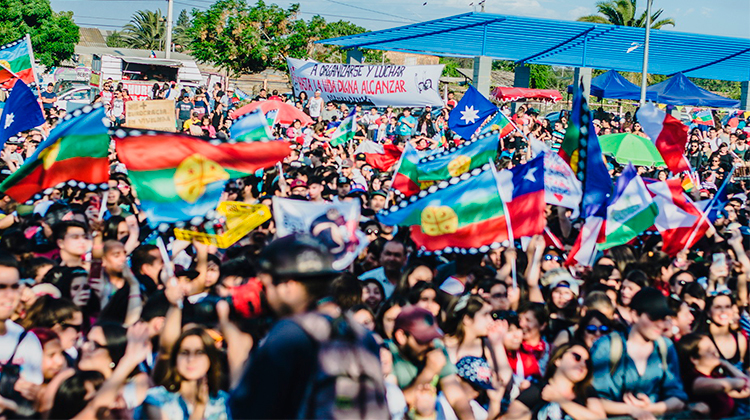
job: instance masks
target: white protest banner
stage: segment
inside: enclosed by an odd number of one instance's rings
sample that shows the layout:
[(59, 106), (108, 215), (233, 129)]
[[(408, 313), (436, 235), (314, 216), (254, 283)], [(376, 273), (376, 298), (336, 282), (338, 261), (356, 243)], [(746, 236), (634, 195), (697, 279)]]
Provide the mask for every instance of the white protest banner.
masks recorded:
[(126, 107), (126, 120), (123, 125), (127, 127), (134, 128), (156, 130), (174, 132), (176, 125), (175, 104), (174, 100), (168, 99), (162, 100), (136, 101), (129, 101), (125, 103)]
[(356, 64), (356, 65), (319, 63), (315, 61), (286, 58), (289, 68), (295, 95), (303, 91), (307, 93), (308, 97), (313, 97), (316, 90), (320, 90), (322, 99), (328, 101), (367, 104), (379, 107), (391, 106), (398, 107), (423, 107), (429, 105), (435, 107), (443, 107), (443, 102), (438, 91), (438, 82), (444, 65), (417, 65), (413, 66)]
[(361, 207), (358, 199), (346, 202), (326, 203), (315, 203), (297, 200), (273, 197), (273, 211), (277, 237), (281, 237), (296, 233), (309, 234), (319, 240), (328, 247), (335, 259), (332, 267), (337, 270), (342, 270), (349, 266), (369, 243), (365, 235), (358, 228)]

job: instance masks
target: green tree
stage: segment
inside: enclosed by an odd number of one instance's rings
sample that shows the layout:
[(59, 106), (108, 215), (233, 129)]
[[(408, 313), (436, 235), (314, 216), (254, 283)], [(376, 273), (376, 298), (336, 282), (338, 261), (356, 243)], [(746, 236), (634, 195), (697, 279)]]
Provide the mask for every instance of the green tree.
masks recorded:
[(113, 48), (127, 48), (128, 44), (122, 31), (114, 31), (106, 37), (106, 46)]
[(124, 40), (128, 47), (137, 49), (158, 50), (163, 50), (164, 48), (166, 29), (166, 20), (164, 19), (160, 10), (153, 11), (143, 10), (139, 10), (133, 16), (128, 24), (124, 26), (122, 34)]
[[(344, 62), (345, 52), (338, 47), (314, 44), (318, 40), (367, 32), (363, 28), (346, 21), (327, 22), (320, 16), (315, 16), (309, 21), (299, 18), (299, 4), (293, 4), (286, 8), (260, 0), (254, 5), (248, 5), (246, 0), (220, 0), (205, 11), (193, 10), (192, 24), (185, 34), (192, 39), (189, 47), (192, 55), (202, 62), (211, 62), (236, 74), (259, 71), (269, 68), (287, 70), (286, 57), (305, 58), (329, 62)], [(364, 62), (383, 62), (383, 53), (378, 51), (364, 50)]]
[(79, 27), (72, 21), (73, 12), (64, 12), (56, 13), (52, 11), (49, 0), (0, 0), (0, 44), (11, 42), (30, 34), (35, 57), (45, 66), (56, 66), (73, 55), (75, 46), (79, 40)]
[(178, 17), (174, 27), (172, 31), (172, 42), (176, 49), (180, 50), (185, 49), (187, 45), (192, 41), (191, 37), (187, 33), (187, 31), (190, 26), (190, 19), (187, 10), (183, 9), (180, 13)]
[(248, 6), (245, 0), (220, 0), (205, 11), (193, 10), (193, 24), (187, 33), (192, 39), (190, 46), (191, 54), (201, 62), (212, 62), (236, 74), (263, 70), (268, 67), (284, 68), (288, 42), (299, 7), (298, 3), (292, 5), (286, 10), (274, 4), (268, 5), (259, 0), (254, 6)]
[[(610, 0), (595, 3), (599, 14), (580, 17), (578, 21), (617, 25), (635, 27), (645, 27), (647, 22), (647, 15), (646, 11), (636, 17), (637, 0)], [(664, 9), (659, 9), (651, 14), (652, 29), (659, 29), (666, 25), (670, 25), (675, 26), (675, 22), (672, 18), (660, 19)]]

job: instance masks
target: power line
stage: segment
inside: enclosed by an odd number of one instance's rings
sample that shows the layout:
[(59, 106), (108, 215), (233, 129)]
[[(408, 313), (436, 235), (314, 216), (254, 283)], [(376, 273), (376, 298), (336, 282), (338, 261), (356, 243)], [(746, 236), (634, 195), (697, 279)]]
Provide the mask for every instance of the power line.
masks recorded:
[(400, 16), (391, 14), (385, 12), (369, 9), (362, 7), (353, 5), (338, 1), (334, 0), (326, 0), (332, 3), (341, 5), (370, 12), (373, 13), (381, 14), (381, 15), (393, 17), (414, 22), (418, 22), (418, 21)]

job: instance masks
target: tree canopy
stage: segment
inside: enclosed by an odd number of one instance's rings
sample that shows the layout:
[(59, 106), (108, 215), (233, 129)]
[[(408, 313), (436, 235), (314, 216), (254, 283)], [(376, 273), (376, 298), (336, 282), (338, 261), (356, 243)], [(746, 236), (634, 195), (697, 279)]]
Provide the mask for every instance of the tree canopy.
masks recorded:
[[(187, 36), (193, 39), (189, 46), (190, 53), (200, 61), (213, 63), (235, 74), (260, 71), (270, 67), (286, 70), (286, 57), (301, 58), (310, 58), (322, 61), (343, 61), (343, 54), (339, 48), (314, 44), (316, 40), (365, 32), (365, 29), (346, 21), (327, 22), (321, 16), (315, 16), (308, 22), (298, 17), (299, 4), (293, 4), (286, 8), (259, 0), (255, 5), (248, 5), (245, 0), (220, 0), (204, 11), (193, 9), (192, 25), (187, 31)], [(366, 52), (366, 61), (378, 61), (379, 53)]]
[[(596, 6), (599, 14), (580, 17), (578, 21), (617, 25), (635, 27), (646, 27), (647, 19), (647, 12), (645, 11), (636, 17), (637, 4), (637, 0), (610, 0), (597, 2)], [(651, 21), (652, 22), (651, 29), (659, 29), (666, 25), (670, 25), (675, 26), (675, 22), (672, 18), (660, 19), (664, 9), (658, 9), (656, 12), (652, 10)]]
[(53, 13), (49, 0), (0, 0), (0, 44), (4, 44), (24, 37), (27, 33), (30, 34), (35, 57), (45, 66), (57, 66), (63, 61), (71, 58), (75, 51), (75, 46), (79, 40), (79, 28), (73, 21), (71, 12)]

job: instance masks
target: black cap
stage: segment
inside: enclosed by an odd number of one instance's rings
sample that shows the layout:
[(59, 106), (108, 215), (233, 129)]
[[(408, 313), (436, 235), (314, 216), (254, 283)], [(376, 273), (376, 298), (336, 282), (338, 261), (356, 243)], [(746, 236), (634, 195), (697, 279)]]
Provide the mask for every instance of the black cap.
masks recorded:
[(675, 312), (669, 307), (666, 297), (657, 289), (650, 287), (645, 287), (634, 295), (630, 304), (630, 308), (636, 311), (637, 314), (641, 314), (645, 313), (653, 320), (660, 320), (664, 319), (668, 316), (674, 316)]
[(275, 240), (266, 247), (259, 256), (258, 265), (259, 271), (270, 274), (275, 277), (299, 280), (328, 280), (341, 273), (332, 267), (332, 254), (320, 241), (309, 235), (292, 234)]
[(337, 184), (349, 184), (351, 183), (350, 179), (344, 176), (340, 176), (337, 181)]
[(364, 153), (357, 153), (355, 156), (355, 160), (360, 161), (366, 161), (366, 154)]

